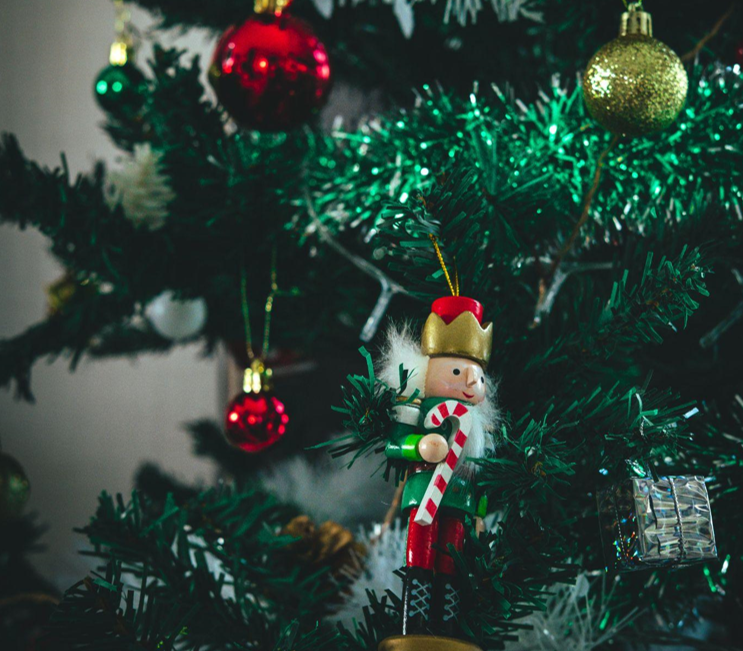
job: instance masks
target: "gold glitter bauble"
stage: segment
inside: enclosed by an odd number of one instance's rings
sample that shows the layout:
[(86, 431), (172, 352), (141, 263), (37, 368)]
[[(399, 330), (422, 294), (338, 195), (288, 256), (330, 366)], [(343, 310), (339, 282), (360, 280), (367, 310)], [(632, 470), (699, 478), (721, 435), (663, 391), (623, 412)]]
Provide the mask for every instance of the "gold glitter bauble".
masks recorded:
[(590, 60), (585, 73), (583, 85), (584, 98), (590, 114), (606, 129), (617, 135), (639, 136), (664, 129), (673, 123), (684, 105), (688, 87), (688, 77), (680, 59), (670, 48), (650, 35), (641, 33), (625, 33), (603, 46)]

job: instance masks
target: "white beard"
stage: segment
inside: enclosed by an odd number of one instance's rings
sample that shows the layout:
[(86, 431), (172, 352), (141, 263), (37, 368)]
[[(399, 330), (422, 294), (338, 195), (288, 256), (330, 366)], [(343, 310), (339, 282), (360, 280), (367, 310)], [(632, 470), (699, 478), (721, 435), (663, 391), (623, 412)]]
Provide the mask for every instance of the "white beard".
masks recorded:
[[(405, 395), (411, 396), (417, 389), (419, 398), (425, 398), (425, 382), (430, 358), (421, 353), (418, 337), (414, 336), (412, 327), (407, 322), (399, 326), (393, 325), (388, 329), (385, 343), (382, 350), (382, 357), (377, 369), (377, 377), (394, 389), (400, 389), (400, 365), (410, 374), (405, 388)], [(495, 450), (495, 439), (499, 416), (494, 397), (497, 385), (489, 376), (486, 380), (487, 391), (484, 399), (480, 404), (468, 406), (472, 419), (472, 427), (463, 450), (463, 456), (455, 471), (456, 475), (470, 477), (474, 475), (477, 465), (466, 460), (493, 457)]]
[[(477, 469), (477, 465), (467, 460), (474, 459), (481, 459), (495, 456), (495, 444), (496, 428), (498, 423), (499, 415), (493, 399), (487, 394), (492, 392), (492, 388), (486, 395), (485, 399), (478, 405), (469, 406), (469, 410), (472, 417), (472, 426), (466, 443), (463, 449), (462, 459), (456, 468), (454, 474), (466, 477), (470, 477), (474, 475)], [(493, 383), (489, 380), (490, 388), (494, 387)]]

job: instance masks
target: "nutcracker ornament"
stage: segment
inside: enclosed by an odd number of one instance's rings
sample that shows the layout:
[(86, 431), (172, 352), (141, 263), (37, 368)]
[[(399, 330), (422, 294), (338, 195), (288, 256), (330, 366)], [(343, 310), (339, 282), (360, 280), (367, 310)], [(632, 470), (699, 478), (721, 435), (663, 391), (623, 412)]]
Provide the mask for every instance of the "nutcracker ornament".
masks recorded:
[(435, 300), (418, 344), (407, 329), (391, 332), (379, 377), (391, 387), (399, 387), (401, 366), (409, 372), (405, 384), (406, 398), (401, 398), (394, 409), (392, 430), (389, 435), (385, 453), (388, 458), (407, 462), (407, 478), (403, 489), (401, 507), (408, 522), (408, 531), (403, 600), (402, 635), (386, 639), (379, 646), (380, 651), (424, 649), (478, 649), (473, 644), (459, 639), (460, 582), (450, 550), (462, 551), (466, 526), (485, 514), (486, 503), (476, 490), (474, 479), (476, 467), (469, 459), (486, 457), (493, 449), (493, 434), (496, 416), (485, 372), (491, 353), (493, 332), (492, 323), (483, 323), (483, 306), (475, 300), (455, 295)]

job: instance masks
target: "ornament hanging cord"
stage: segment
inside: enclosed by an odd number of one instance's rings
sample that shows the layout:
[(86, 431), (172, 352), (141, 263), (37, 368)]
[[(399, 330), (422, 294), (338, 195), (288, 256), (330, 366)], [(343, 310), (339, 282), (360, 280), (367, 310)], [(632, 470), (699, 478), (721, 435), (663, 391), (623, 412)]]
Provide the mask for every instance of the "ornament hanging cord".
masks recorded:
[(131, 23), (131, 14), (129, 10), (126, 6), (124, 0), (114, 0), (115, 20), (115, 31), (116, 37), (110, 49), (109, 61), (111, 65), (118, 66), (122, 66), (128, 63), (136, 44), (139, 40), (138, 36), (135, 44), (135, 31)]
[(440, 265), (443, 271), (446, 281), (453, 296), (459, 296), (460, 294), (458, 271), (455, 264), (455, 276), (453, 284), (439, 246), (436, 236), (432, 234), (428, 234), (434, 248)]
[(125, 5), (124, 0), (114, 0), (115, 22), (115, 32), (117, 36), (122, 36), (126, 33), (131, 16)]
[[(278, 293), (277, 274), (277, 249), (275, 244), (272, 249), (270, 291), (265, 304), (265, 310), (263, 336), (261, 355), (261, 359), (265, 360), (269, 350), (271, 319), (274, 300)], [(255, 353), (252, 344), (252, 331), (250, 322), (249, 303), (247, 293), (247, 277), (244, 263), (241, 268), (241, 298), (247, 356), (249, 360), (255, 359)]]

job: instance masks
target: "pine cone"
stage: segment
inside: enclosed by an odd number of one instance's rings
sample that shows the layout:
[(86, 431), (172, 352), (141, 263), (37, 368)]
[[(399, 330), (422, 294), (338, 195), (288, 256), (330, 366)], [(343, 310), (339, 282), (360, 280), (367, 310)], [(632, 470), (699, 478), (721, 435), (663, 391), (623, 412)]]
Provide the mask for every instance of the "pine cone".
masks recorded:
[(350, 530), (335, 522), (329, 521), (323, 523), (318, 527), (306, 514), (294, 518), (281, 530), (281, 534), (299, 538), (289, 548), (299, 559), (313, 566), (328, 565), (335, 575), (344, 568), (351, 568), (359, 564), (353, 560), (366, 554), (366, 548), (355, 540)]

